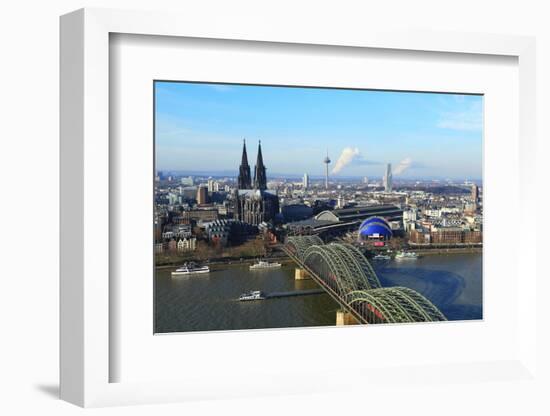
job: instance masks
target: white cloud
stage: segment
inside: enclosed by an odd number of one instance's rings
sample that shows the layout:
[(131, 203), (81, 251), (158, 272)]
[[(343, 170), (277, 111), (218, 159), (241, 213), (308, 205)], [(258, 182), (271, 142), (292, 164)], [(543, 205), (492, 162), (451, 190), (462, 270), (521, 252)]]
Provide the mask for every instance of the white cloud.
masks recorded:
[(403, 159), (395, 168), (393, 171), (393, 174), (398, 175), (403, 173), (412, 166), (413, 160), (409, 157)]
[(342, 169), (356, 158), (360, 156), (360, 152), (358, 148), (345, 147), (347, 148), (344, 148), (335, 165), (333, 169), (332, 168), (332, 173), (339, 173)]
[(363, 156), (357, 147), (345, 147), (342, 151), (332, 171), (333, 174), (336, 174), (342, 171), (345, 167), (352, 166), (381, 165), (381, 162), (367, 159)]

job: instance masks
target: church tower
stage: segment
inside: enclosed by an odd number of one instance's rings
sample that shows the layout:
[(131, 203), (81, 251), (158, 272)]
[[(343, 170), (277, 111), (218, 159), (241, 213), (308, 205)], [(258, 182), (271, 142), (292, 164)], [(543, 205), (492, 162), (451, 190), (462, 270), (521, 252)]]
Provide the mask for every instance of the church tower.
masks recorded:
[(257, 159), (255, 168), (254, 181), (254, 188), (260, 190), (266, 190), (267, 188), (266, 169), (264, 165), (263, 160), (261, 148), (261, 141), (259, 142)]
[(239, 168), (238, 183), (238, 189), (251, 189), (252, 187), (250, 172), (250, 167), (248, 163), (247, 155), (246, 146), (245, 140), (243, 138), (243, 148), (241, 164)]

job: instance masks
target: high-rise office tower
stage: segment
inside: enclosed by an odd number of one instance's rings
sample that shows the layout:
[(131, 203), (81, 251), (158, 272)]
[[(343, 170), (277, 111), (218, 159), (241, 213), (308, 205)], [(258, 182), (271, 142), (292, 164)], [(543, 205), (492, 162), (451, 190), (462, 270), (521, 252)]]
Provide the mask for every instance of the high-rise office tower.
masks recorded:
[(247, 155), (246, 146), (245, 140), (243, 140), (243, 147), (241, 164), (239, 168), (238, 183), (238, 189), (251, 189), (252, 187), (250, 171), (250, 167), (248, 163)]
[(309, 187), (309, 176), (306, 172), (303, 177), (303, 187), (304, 189), (308, 189)]
[(199, 205), (206, 204), (207, 202), (207, 188), (203, 186), (199, 186), (197, 190), (197, 202)]
[(386, 169), (384, 176), (383, 181), (384, 188), (386, 192), (391, 192), (392, 190), (392, 178), (391, 163), (388, 163)]
[(325, 188), (328, 189), (328, 177), (329, 165), (331, 162), (331, 161), (328, 155), (328, 151), (327, 149), (327, 154), (323, 161), (323, 162), (325, 165)]
[(479, 199), (479, 189), (477, 185), (476, 184), (472, 184), (471, 189), (471, 196), (472, 202), (477, 203)]
[(476, 184), (472, 184), (471, 191), (472, 207), (471, 211), (472, 211), (476, 212), (478, 208), (479, 196), (479, 188)]

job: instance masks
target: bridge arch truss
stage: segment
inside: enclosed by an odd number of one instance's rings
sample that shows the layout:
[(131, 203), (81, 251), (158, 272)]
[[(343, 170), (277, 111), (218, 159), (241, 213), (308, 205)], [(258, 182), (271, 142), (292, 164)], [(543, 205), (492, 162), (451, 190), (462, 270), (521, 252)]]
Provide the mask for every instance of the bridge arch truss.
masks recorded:
[(370, 323), (394, 323), (417, 322), (447, 321), (445, 317), (438, 308), (422, 295), (412, 289), (404, 287), (388, 287), (365, 291), (356, 291), (350, 292), (347, 296), (347, 303)]
[(323, 245), (324, 243), (320, 237), (316, 235), (310, 235), (308, 236), (300, 236), (288, 237), (285, 244), (285, 248), (291, 252), (299, 261), (303, 262), (304, 255), (308, 248), (315, 245)]
[(328, 244), (326, 245), (314, 245), (309, 247), (305, 252), (303, 256), (303, 263), (328, 285), (342, 297), (353, 291), (368, 290), (381, 287), (379, 280), (374, 271), (366, 259), (359, 250), (350, 245), (344, 244)]
[(361, 323), (394, 323), (417, 322), (446, 321), (446, 318), (437, 307), (421, 294), (412, 289), (404, 287), (382, 287), (374, 270), (364, 255), (353, 245), (341, 243), (325, 244), (317, 235), (288, 237), (284, 246), (285, 251), (301, 266), (305, 268), (320, 285), (347, 311)]

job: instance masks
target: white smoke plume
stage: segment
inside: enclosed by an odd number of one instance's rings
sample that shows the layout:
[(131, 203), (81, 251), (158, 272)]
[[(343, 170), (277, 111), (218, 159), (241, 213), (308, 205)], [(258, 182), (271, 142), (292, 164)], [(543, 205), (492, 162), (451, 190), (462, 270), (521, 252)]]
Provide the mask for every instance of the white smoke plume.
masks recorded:
[(358, 148), (345, 147), (347, 148), (344, 148), (335, 165), (331, 172), (334, 174), (340, 172), (343, 168), (349, 164), (355, 159), (361, 156)]
[(394, 175), (398, 175), (403, 173), (412, 166), (412, 158), (408, 157), (404, 159), (394, 168), (393, 173)]

